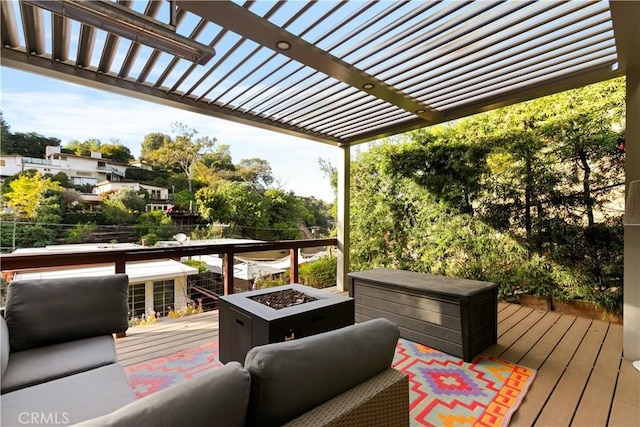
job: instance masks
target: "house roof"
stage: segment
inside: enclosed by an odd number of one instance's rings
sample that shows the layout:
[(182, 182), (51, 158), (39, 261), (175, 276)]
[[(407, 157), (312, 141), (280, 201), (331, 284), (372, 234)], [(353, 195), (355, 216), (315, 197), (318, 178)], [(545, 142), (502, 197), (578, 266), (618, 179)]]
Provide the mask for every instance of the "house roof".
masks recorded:
[[(130, 284), (142, 283), (149, 281), (171, 280), (183, 276), (198, 274), (198, 269), (194, 268), (173, 260), (156, 260), (158, 261), (134, 262), (130, 262), (126, 263), (126, 270)], [(104, 266), (90, 266), (77, 268), (20, 272), (16, 273), (15, 280), (26, 279), (61, 278), (76, 277), (95, 277), (109, 275), (114, 273), (114, 269), (113, 265), (108, 265)]]
[[(93, 20), (69, 12), (77, 1), (2, 1), (2, 64), (175, 107), (340, 146), (356, 144), (623, 75), (628, 67), (640, 64), (640, 1), (603, 1), (378, 1), (269, 2), (263, 1), (187, 1), (145, 2), (125, 0), (85, 2), (80, 6), (92, 9)], [(204, 46), (196, 58), (185, 59), (163, 45), (153, 49), (142, 28), (149, 28), (169, 39), (188, 39), (190, 47)], [(117, 34), (117, 27), (136, 28), (125, 38)]]

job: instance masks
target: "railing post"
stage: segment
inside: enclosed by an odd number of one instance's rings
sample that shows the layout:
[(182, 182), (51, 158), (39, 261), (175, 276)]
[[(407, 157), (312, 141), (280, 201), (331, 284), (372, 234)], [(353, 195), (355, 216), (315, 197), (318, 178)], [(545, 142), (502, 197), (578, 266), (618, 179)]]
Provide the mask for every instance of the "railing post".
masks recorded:
[[(126, 272), (126, 257), (124, 256), (120, 256), (116, 259), (115, 264), (115, 273), (118, 274), (125, 274)], [(120, 331), (115, 333), (115, 337), (118, 338), (124, 338), (128, 335), (126, 335), (126, 331)]]
[(118, 258), (115, 262), (115, 273), (118, 274), (125, 274), (126, 272), (126, 258), (124, 257), (118, 257)]
[(299, 278), (299, 274), (298, 255), (299, 251), (297, 247), (290, 249), (290, 284), (294, 284), (298, 283)]
[(224, 295), (234, 294), (234, 252), (227, 252), (223, 254), (223, 277)]

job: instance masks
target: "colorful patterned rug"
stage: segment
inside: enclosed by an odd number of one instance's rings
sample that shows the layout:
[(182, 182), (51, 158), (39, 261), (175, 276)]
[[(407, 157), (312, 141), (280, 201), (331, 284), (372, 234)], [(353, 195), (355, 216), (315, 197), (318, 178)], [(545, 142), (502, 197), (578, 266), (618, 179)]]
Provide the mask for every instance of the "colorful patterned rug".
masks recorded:
[[(466, 363), (461, 359), (401, 338), (397, 345), (393, 366), (408, 375), (410, 380), (410, 410), (411, 426), (506, 426), (524, 398), (536, 374), (534, 370), (483, 355), (478, 355), (472, 363)], [(135, 394), (140, 398), (196, 376), (210, 369), (222, 366), (218, 359), (218, 342), (212, 343), (124, 368)]]
[(506, 426), (524, 398), (535, 376), (537, 371), (481, 354), (476, 357), (473, 362), (467, 363), (459, 358), (401, 338), (397, 346), (393, 366), (408, 375), (410, 380), (410, 403), (411, 425), (442, 426)]
[(218, 359), (218, 341), (214, 342), (159, 358), (126, 367), (124, 371), (137, 397), (140, 398), (178, 383), (192, 378), (210, 369), (219, 367), (223, 365)]

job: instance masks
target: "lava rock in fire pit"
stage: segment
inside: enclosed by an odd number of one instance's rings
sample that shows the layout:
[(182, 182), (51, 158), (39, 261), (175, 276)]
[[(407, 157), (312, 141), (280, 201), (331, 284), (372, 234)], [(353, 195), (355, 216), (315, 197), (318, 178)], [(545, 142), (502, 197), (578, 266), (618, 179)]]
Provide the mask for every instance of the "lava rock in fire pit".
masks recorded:
[(289, 289), (289, 290), (278, 291), (255, 296), (249, 298), (262, 304), (277, 310), (317, 300), (317, 298), (305, 294), (301, 292)]

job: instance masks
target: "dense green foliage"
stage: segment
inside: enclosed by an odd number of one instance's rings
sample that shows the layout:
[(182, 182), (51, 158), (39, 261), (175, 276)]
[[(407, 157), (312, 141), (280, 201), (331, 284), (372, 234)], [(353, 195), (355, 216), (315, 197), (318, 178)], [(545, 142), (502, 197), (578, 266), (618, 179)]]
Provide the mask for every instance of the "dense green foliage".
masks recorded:
[(94, 139), (89, 139), (89, 140), (82, 142), (76, 140), (70, 141), (63, 146), (63, 151), (78, 156), (90, 157), (93, 152), (101, 153), (102, 157), (120, 163), (127, 164), (135, 159), (128, 148), (115, 140), (110, 144), (103, 144), (100, 140)]
[(498, 282), (502, 296), (507, 297), (524, 292), (567, 299), (578, 297), (594, 302), (613, 312), (621, 311), (622, 244), (621, 205), (624, 177), (624, 151), (620, 148), (625, 133), (614, 131), (624, 120), (624, 80), (614, 80), (479, 115), (450, 124), (421, 130), (373, 146), (367, 151), (359, 154), (352, 165), (352, 270), (383, 266)]
[[(327, 256), (307, 263), (300, 264), (299, 269), (299, 283), (319, 289), (334, 286), (336, 285), (337, 267), (337, 259), (331, 256)], [(256, 279), (255, 283), (257, 288), (260, 289), (286, 285), (290, 283), (290, 271), (286, 271), (278, 276), (267, 276)]]
[(301, 264), (299, 267), (299, 279), (301, 284), (316, 288), (323, 288), (335, 286), (337, 278), (337, 257), (324, 257), (308, 263)]
[(158, 240), (169, 240), (177, 231), (171, 220), (171, 218), (161, 211), (157, 210), (155, 211), (148, 212), (139, 216), (136, 223), (133, 227), (141, 238), (145, 240), (145, 244), (152, 247)]

